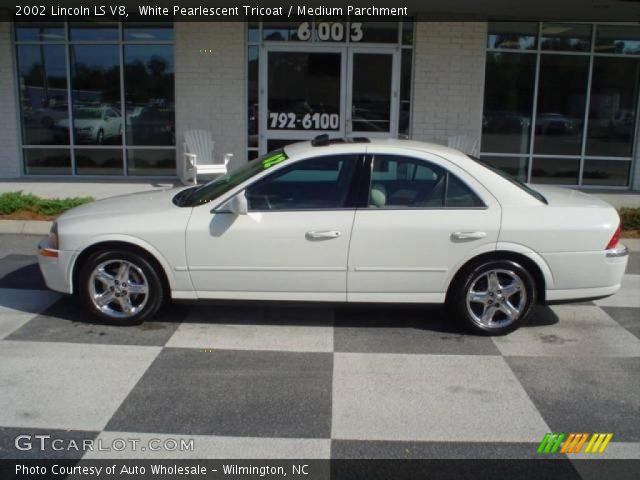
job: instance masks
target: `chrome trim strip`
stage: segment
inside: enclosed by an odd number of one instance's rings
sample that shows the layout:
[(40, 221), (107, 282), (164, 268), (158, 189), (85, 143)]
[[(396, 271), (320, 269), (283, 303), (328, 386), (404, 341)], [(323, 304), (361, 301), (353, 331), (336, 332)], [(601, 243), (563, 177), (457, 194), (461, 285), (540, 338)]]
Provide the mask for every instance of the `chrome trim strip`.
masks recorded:
[(315, 267), (311, 266), (307, 267), (287, 267), (283, 266), (281, 267), (273, 266), (275, 267), (241, 266), (192, 266), (188, 268), (191, 272), (198, 271), (221, 271), (244, 272), (283, 272), (287, 271), (292, 272), (347, 272), (347, 267)]
[(625, 245), (621, 245), (612, 249), (606, 250), (606, 257), (609, 258), (624, 257), (629, 255), (629, 251), (627, 247)]
[(411, 267), (375, 267), (355, 266), (352, 271), (359, 272), (420, 272), (447, 272), (447, 268), (433, 268)]

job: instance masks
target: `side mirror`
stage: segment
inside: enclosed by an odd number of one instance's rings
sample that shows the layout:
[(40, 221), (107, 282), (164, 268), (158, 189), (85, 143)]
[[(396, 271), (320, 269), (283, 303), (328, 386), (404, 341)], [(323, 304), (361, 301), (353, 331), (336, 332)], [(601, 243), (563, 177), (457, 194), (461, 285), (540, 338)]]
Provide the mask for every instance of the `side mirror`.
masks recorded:
[(245, 194), (244, 190), (234, 196), (227, 204), (229, 209), (233, 214), (238, 215), (247, 215), (248, 211), (248, 203)]

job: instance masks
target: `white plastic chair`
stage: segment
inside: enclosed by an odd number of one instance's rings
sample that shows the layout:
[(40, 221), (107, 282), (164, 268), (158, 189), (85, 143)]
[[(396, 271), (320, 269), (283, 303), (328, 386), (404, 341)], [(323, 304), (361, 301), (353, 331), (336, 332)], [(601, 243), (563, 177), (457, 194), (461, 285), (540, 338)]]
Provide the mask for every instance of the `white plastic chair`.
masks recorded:
[(475, 156), (477, 157), (479, 153), (479, 138), (474, 136), (459, 135), (455, 136), (448, 137), (448, 146), (469, 155)]
[(184, 157), (182, 177), (183, 183), (191, 181), (196, 185), (198, 175), (223, 175), (227, 173), (227, 165), (232, 155), (226, 154), (223, 163), (215, 163), (214, 154), (214, 143), (210, 131), (200, 130), (190, 130), (185, 132), (184, 153)]

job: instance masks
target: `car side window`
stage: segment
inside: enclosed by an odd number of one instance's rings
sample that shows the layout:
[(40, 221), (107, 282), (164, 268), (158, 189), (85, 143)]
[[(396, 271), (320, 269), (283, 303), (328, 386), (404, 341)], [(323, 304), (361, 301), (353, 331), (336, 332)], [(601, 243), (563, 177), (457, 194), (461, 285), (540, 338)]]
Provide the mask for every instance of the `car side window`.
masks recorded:
[(446, 176), (445, 170), (435, 165), (415, 159), (391, 155), (374, 155), (371, 177), (369, 201), (370, 208), (411, 208), (444, 207)]
[(460, 208), (481, 207), (485, 206), (484, 202), (463, 182), (453, 174), (449, 173), (448, 177), (446, 200), (446, 207), (451, 208)]
[(303, 160), (276, 172), (256, 182), (245, 190), (249, 211), (298, 210), (309, 210), (342, 208), (346, 200), (357, 161), (359, 155), (334, 155)]
[(481, 207), (485, 204), (467, 185), (454, 175), (443, 168), (423, 160), (391, 155), (375, 155), (373, 159), (369, 196), (369, 208), (460, 208)]

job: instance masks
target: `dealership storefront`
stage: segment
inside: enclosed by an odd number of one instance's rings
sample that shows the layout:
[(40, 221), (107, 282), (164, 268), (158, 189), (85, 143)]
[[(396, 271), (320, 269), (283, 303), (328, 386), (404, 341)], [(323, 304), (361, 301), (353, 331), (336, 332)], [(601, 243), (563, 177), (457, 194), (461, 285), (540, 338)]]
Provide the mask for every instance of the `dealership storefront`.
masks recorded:
[(361, 22), (347, 19), (311, 17), (288, 23), (262, 22), (197, 23), (67, 22), (40, 24), (0, 23), (0, 177), (61, 178), (141, 178), (174, 177), (180, 169), (184, 132), (197, 127), (212, 131), (218, 156), (233, 152), (235, 162), (244, 162), (268, 150), (326, 132), (339, 137), (395, 137), (447, 143), (451, 138), (464, 138), (485, 161), (524, 180), (539, 183), (618, 189), (640, 189), (637, 113), (640, 82), (640, 27), (636, 25), (554, 22), (431, 22), (399, 17), (383, 22)]

